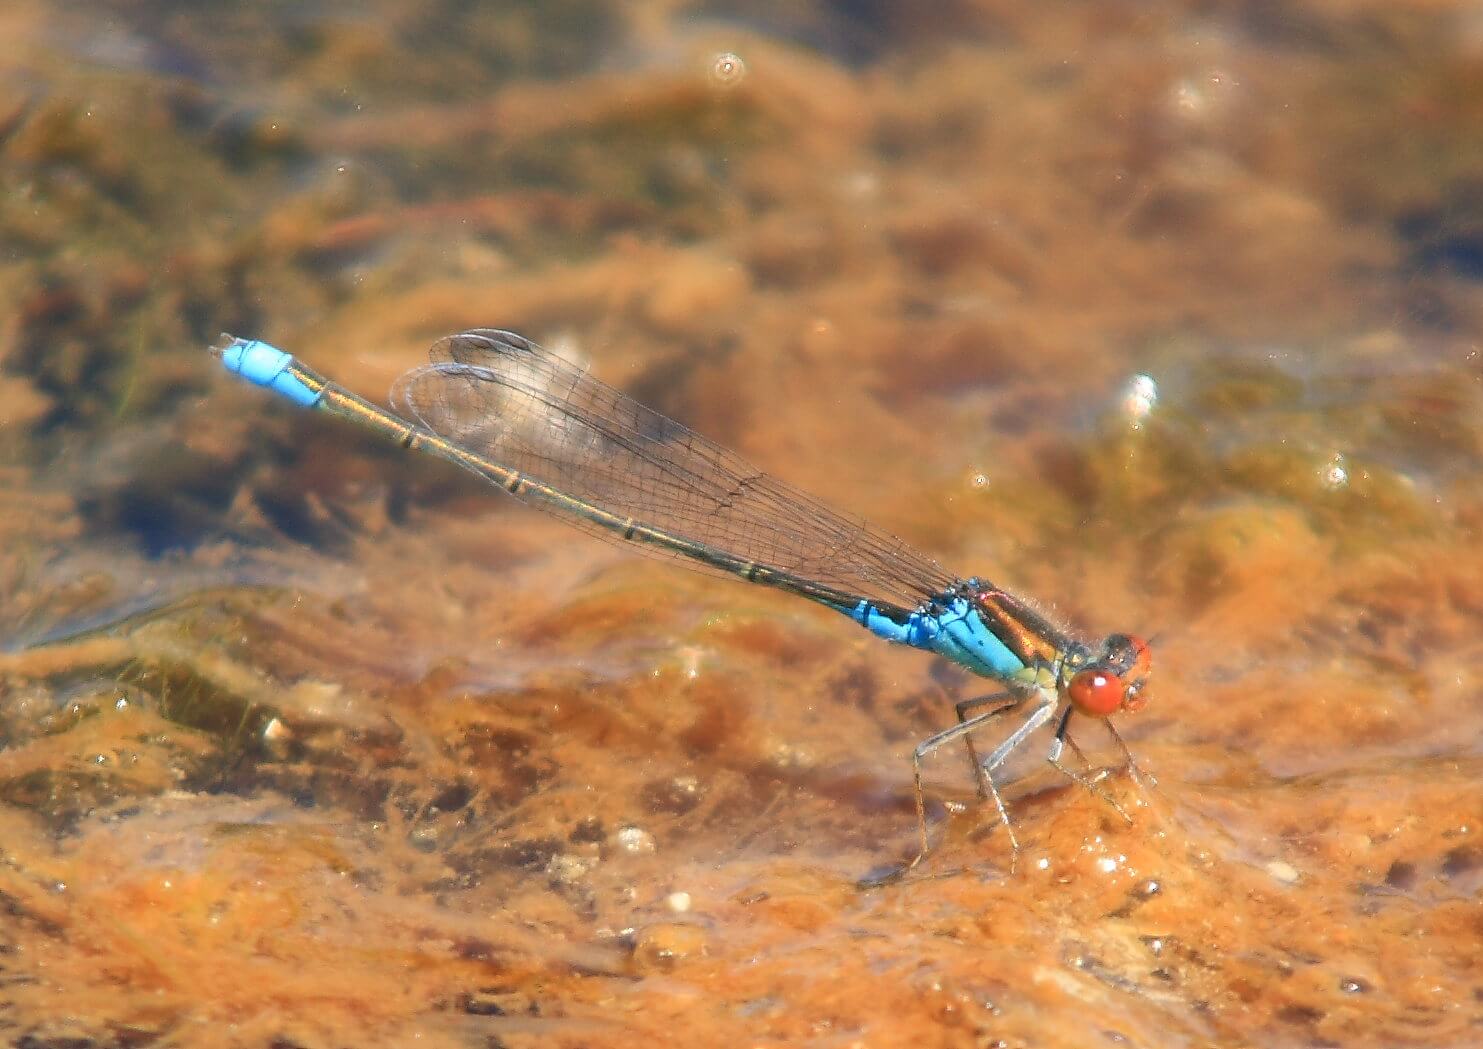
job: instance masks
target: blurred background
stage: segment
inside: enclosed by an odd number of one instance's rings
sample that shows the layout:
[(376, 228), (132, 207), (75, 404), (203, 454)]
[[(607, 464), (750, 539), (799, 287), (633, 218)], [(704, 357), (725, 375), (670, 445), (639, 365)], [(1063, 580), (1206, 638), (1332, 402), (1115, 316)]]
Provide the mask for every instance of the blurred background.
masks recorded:
[[(688, 1044), (866, 1046), (1471, 1045), (1482, 1026), (1483, 712), (1483, 9), (1473, 2), (648, 2), (9, 3), (0, 12), (0, 896), (0, 1033), (25, 1047)], [(1024, 849), (1017, 862), (955, 749), (926, 763), (935, 851), (909, 881), (877, 884), (915, 850), (910, 751), (984, 684), (787, 597), (644, 559), (540, 515), (448, 466), (415, 457), (228, 378), (205, 350), (223, 332), (266, 338), (373, 401), (442, 334), (478, 325), (515, 329), (837, 507), (867, 517), (958, 572), (992, 578), (1090, 639), (1121, 630), (1155, 638), (1150, 709), (1119, 724), (1155, 786), (1140, 790), (1097, 725), (1073, 732), (1133, 821), (1028, 760), (1006, 792)]]

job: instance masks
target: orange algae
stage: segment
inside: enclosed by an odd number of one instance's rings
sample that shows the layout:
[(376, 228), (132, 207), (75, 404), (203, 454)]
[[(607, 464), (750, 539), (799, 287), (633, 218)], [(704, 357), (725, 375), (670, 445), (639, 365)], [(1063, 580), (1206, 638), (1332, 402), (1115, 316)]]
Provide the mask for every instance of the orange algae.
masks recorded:
[[(9, 187), (0, 226), (31, 264), (0, 270), (9, 318), (0, 334), (0, 594), (0, 1032), (31, 1045), (785, 1045), (1473, 1045), (1479, 1028), (1483, 685), (1477, 233), (1466, 221), (1478, 161), (1476, 67), (1462, 7), (1308, 4), (1283, 9), (959, 4), (845, 20), (838, 5), (790, 5), (733, 25), (675, 5), (544, 5), (467, 14), (421, 1), (357, 22), (305, 13), (297, 45), (280, 51), (266, 13), (243, 12), (235, 34), (190, 16), (141, 22), (122, 44), (40, 4), (5, 12), (9, 55), (0, 118)], [(509, 505), (473, 482), (227, 384), (198, 348), (223, 327), (273, 338), (372, 397), (437, 334), (489, 323), (524, 330), (767, 467), (1088, 629), (1155, 635), (1152, 704), (1122, 726), (1154, 787), (1115, 771), (1101, 783), (1133, 818), (1025, 760), (1007, 797), (1025, 847), (1016, 864), (956, 749), (928, 762), (935, 851), (910, 879), (871, 879), (913, 855), (910, 748), (985, 685), (881, 644), (824, 610), (627, 556)], [(1157, 381), (1158, 404), (1134, 416), (1122, 392), (1138, 372)], [(718, 53), (741, 55), (747, 76), (719, 91), (708, 73)], [(1095, 764), (1117, 758), (1095, 724), (1074, 733)], [(208, 51), (235, 80), (190, 74)]]

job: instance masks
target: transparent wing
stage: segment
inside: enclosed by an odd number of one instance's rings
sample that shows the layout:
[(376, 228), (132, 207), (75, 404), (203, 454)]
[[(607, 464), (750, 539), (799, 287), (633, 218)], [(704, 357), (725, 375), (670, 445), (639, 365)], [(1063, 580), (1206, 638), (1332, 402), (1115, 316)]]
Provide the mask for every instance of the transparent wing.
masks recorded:
[[(907, 608), (940, 593), (954, 581), (951, 574), (895, 537), (832, 510), (809, 495), (756, 469), (737, 455), (638, 402), (516, 334), (496, 330), (476, 330), (443, 338), (432, 348), (432, 362), (399, 378), (392, 395), (395, 406), (426, 428), (480, 455), (598, 508), (767, 566), (872, 600)], [(534, 497), (530, 502), (608, 538), (622, 537)]]

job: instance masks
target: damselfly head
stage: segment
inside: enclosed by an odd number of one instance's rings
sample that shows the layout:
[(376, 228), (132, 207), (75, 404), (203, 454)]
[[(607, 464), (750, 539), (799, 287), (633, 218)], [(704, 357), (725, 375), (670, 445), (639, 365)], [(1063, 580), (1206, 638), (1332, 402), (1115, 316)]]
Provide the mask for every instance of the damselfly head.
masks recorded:
[(1067, 696), (1079, 712), (1092, 717), (1105, 717), (1124, 712), (1137, 712), (1146, 705), (1148, 697), (1144, 690), (1151, 668), (1151, 654), (1147, 643), (1137, 636), (1117, 634), (1107, 637), (1099, 657), (1078, 671), (1071, 679), (1066, 689)]

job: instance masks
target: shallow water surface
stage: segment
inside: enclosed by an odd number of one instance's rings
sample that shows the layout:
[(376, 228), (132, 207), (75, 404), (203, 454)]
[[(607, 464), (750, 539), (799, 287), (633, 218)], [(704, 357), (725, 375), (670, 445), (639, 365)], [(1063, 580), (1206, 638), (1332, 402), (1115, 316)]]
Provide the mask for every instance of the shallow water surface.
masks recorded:
[[(796, 5), (374, 3), (351, 10), (258, 3), (223, 11), (94, 1), (80, 6), (22, 1), (0, 12), (0, 297), (0, 1032), (23, 1046), (641, 1045), (1468, 1046), (1483, 1038), (1483, 554), (1483, 20), (1465, 3)], [(1115, 806), (1026, 757), (1006, 787), (1019, 857), (953, 747), (925, 763), (934, 851), (907, 879), (881, 879), (916, 851), (910, 751), (985, 684), (789, 597), (635, 556), (523, 507), (477, 480), (230, 380), (204, 350), (222, 330), (269, 339), (374, 400), (441, 334), (481, 325), (519, 330), (837, 507), (864, 515), (960, 572), (993, 578), (1091, 638), (1127, 630), (1155, 639), (1149, 709), (1117, 723), (1151, 782), (1140, 787), (1099, 725), (1072, 728)]]

